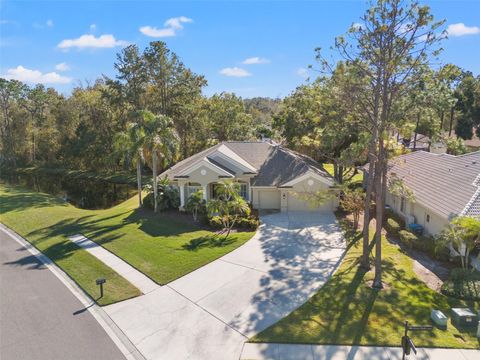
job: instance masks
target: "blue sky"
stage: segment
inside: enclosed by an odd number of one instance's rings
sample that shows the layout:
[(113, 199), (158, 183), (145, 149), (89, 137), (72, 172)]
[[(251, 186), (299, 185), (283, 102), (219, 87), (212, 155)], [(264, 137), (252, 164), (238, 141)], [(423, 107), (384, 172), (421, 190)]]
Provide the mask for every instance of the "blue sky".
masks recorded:
[[(143, 49), (150, 41), (162, 40), (195, 72), (206, 76), (209, 84), (205, 91), (207, 95), (223, 91), (232, 91), (244, 97), (262, 96), (281, 97), (287, 95), (305, 80), (307, 66), (314, 63), (314, 48), (319, 47), (326, 49), (332, 45), (335, 37), (345, 32), (352, 23), (357, 22), (367, 7), (367, 1), (249, 1), (171, 2), (149, 1), (145, 2), (115, 1), (34, 1), (1, 1), (0, 6), (0, 76), (28, 81), (40, 81), (67, 94), (80, 82), (92, 82), (101, 75), (113, 76), (115, 55), (125, 43), (136, 43)], [(428, 1), (436, 18), (447, 20), (446, 26), (451, 26), (451, 36), (444, 43), (441, 61), (454, 63), (476, 74), (480, 74), (480, 1)]]

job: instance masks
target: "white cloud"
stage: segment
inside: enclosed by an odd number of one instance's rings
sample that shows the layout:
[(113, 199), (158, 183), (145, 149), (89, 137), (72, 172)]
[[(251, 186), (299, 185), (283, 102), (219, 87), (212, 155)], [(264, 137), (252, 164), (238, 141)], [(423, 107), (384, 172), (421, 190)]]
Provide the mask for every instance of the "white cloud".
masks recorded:
[(463, 23), (458, 23), (454, 24), (450, 24), (447, 28), (447, 30), (448, 36), (457, 37), (463, 36), (466, 35), (471, 35), (480, 34), (480, 28), (476, 26), (467, 26)]
[(49, 27), (53, 27), (54, 25), (53, 21), (50, 19), (49, 18), (46, 22), (46, 26)]
[(70, 70), (70, 66), (67, 63), (64, 62), (57, 64), (55, 67), (56, 70), (61, 71), (68, 71)]
[(179, 16), (181, 17), (177, 17), (171, 18), (166, 20), (164, 24), (164, 28), (160, 28), (149, 26), (144, 26), (140, 27), (139, 31), (146, 36), (159, 38), (160, 37), (172, 37), (176, 35), (176, 31), (184, 28), (183, 23), (189, 23), (193, 22), (193, 20), (184, 16)]
[(269, 60), (265, 58), (255, 57), (251, 57), (249, 58), (248, 58), (243, 61), (242, 60), (242, 64), (250, 65), (253, 64), (263, 64), (270, 63), (270, 60)]
[(170, 37), (175, 36), (175, 29), (171, 28), (165, 28), (159, 29), (155, 27), (148, 26), (144, 26), (139, 29), (141, 33), (147, 36), (152, 37), (160, 38), (161, 37)]
[(303, 78), (306, 79), (309, 77), (309, 73), (308, 69), (302, 68), (298, 68), (296, 72), (297, 74), (298, 75)]
[(184, 16), (180, 16), (180, 17), (171, 18), (165, 21), (164, 25), (165, 27), (169, 27), (175, 29), (183, 29), (183, 23), (191, 23), (194, 21), (193, 20)]
[(95, 32), (97, 27), (96, 24), (92, 24), (89, 26), (90, 32)]
[(247, 70), (237, 67), (228, 67), (221, 70), (220, 69), (220, 74), (231, 77), (246, 77), (251, 76), (251, 72), (250, 74)]
[(6, 74), (1, 76), (9, 80), (14, 79), (24, 82), (38, 84), (36, 83), (47, 84), (65, 84), (70, 83), (72, 79), (68, 77), (62, 76), (55, 72), (43, 73), (41, 71), (28, 69), (20, 65), (15, 68), (8, 69)]
[(89, 48), (112, 48), (118, 46), (124, 46), (128, 44), (128, 42), (121, 40), (117, 40), (113, 35), (109, 34), (102, 35), (98, 37), (90, 34), (85, 34), (76, 39), (66, 39), (61, 41), (57, 46), (62, 49), (67, 49), (75, 47), (80, 49)]

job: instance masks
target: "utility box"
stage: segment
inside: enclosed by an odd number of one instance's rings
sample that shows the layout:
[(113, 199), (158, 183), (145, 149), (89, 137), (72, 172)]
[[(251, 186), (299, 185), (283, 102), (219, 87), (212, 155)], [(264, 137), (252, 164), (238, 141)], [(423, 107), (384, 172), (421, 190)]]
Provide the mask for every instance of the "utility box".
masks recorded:
[(447, 323), (448, 319), (444, 314), (442, 311), (433, 309), (431, 312), (431, 318), (434, 323), (441, 329), (446, 329), (447, 327)]
[(452, 308), (452, 322), (455, 326), (460, 327), (473, 327), (478, 326), (478, 321), (477, 316), (474, 312), (467, 308)]

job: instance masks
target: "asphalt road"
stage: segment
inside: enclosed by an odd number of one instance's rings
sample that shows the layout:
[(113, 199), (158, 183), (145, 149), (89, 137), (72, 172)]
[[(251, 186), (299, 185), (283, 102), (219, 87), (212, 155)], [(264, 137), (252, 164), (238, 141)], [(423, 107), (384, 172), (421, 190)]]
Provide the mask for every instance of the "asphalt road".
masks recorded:
[(125, 358), (103, 329), (81, 303), (49, 269), (44, 266), (32, 255), (12, 238), (0, 230), (0, 359), (5, 360), (44, 360), (70, 360), (89, 359), (116, 360)]

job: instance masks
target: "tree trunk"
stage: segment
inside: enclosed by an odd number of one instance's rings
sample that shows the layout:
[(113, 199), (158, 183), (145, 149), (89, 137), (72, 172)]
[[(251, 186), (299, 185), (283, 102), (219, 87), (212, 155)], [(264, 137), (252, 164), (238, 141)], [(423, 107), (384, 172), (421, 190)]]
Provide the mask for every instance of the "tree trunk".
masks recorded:
[(372, 192), (374, 183), (374, 174), (375, 152), (375, 147), (376, 135), (371, 140), (369, 147), (369, 160), (368, 175), (364, 209), (363, 238), (363, 244), (361, 264), (360, 266), (365, 269), (370, 269), (369, 252), (369, 226), (371, 218), (370, 209), (370, 205), (372, 196)]
[(154, 211), (156, 214), (157, 210), (157, 199), (158, 195), (157, 180), (157, 155), (156, 151), (153, 151), (152, 154), (152, 159), (153, 165), (152, 163), (153, 177), (153, 182), (152, 180), (154, 191)]
[(383, 203), (384, 199), (384, 186), (383, 181), (385, 178), (384, 174), (385, 170), (384, 161), (385, 163), (385, 152), (383, 140), (380, 136), (379, 143), (378, 154), (378, 159), (375, 165), (375, 191), (376, 213), (375, 249), (375, 275), (372, 287), (378, 289), (383, 289), (382, 278), (382, 267), (381, 269), (382, 261), (382, 250), (381, 245), (384, 205)]
[(450, 112), (450, 116), (449, 131), (449, 137), (451, 137), (453, 125), (454, 115), (454, 107), (452, 107)]
[(338, 178), (338, 165), (335, 159), (334, 158), (333, 165), (333, 174), (334, 172), (333, 176), (336, 181)]
[(338, 165), (338, 172), (337, 177), (338, 175), (338, 180), (337, 180), (339, 184), (343, 184), (343, 180), (344, 168), (342, 165)]
[(417, 140), (418, 129), (420, 118), (420, 113), (418, 113), (417, 115), (416, 128), (415, 126), (414, 139), (413, 150), (416, 150), (416, 146)]
[(139, 202), (139, 206), (141, 209), (142, 205), (142, 193), (141, 195), (142, 189), (141, 170), (141, 161), (139, 158), (137, 161), (137, 185)]
[(36, 159), (36, 142), (35, 129), (33, 130), (32, 139), (32, 163), (34, 163)]
[(443, 109), (441, 112), (440, 119), (441, 123), (440, 124), (440, 129), (443, 134), (444, 120), (444, 114), (445, 116)]

